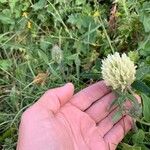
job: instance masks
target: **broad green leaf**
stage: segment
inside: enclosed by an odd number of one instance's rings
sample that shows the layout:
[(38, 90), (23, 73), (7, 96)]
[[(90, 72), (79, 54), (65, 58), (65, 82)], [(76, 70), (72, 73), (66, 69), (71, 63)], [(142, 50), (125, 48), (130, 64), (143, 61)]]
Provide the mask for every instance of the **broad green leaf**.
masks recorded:
[(144, 143), (139, 146), (141, 146), (141, 150), (149, 150), (149, 148), (147, 148), (144, 144)]
[(32, 6), (35, 12), (36, 11), (42, 9), (45, 7), (47, 1), (45, 0), (40, 0)]
[(150, 32), (150, 15), (146, 15), (145, 13), (143, 20), (143, 23), (145, 31), (146, 32)]
[(49, 63), (49, 60), (48, 55), (45, 54), (42, 50), (38, 50), (38, 54), (41, 59), (47, 64)]
[(9, 3), (10, 9), (11, 7), (11, 11), (13, 14), (16, 4), (19, 0), (10, 0)]
[(142, 112), (142, 108), (140, 104), (138, 102), (134, 95), (129, 93), (126, 93), (126, 96), (128, 100), (132, 101), (132, 103), (133, 107), (131, 109), (130, 107), (129, 114), (134, 117), (138, 117), (141, 116)]
[(140, 57), (138, 51), (130, 51), (128, 54), (128, 55), (130, 58), (130, 59), (136, 63), (138, 61)]
[(73, 54), (73, 55), (68, 56), (67, 59), (70, 60), (75, 60), (77, 56), (77, 54)]
[(139, 80), (143, 79), (145, 75), (150, 74), (150, 66), (144, 66), (140, 68), (136, 71), (136, 79)]
[(13, 20), (9, 17), (1, 13), (0, 16), (0, 21), (5, 24), (14, 24), (14, 20)]
[(135, 118), (139, 118), (141, 116), (142, 112), (142, 106), (139, 104), (135, 105), (135, 103), (131, 109), (130, 107), (129, 114), (130, 115)]
[(68, 16), (68, 18), (67, 22), (73, 24), (74, 24), (78, 21), (75, 20), (78, 18), (77, 14), (72, 14)]
[(12, 63), (11, 61), (6, 59), (2, 59), (1, 61), (0, 59), (0, 69), (5, 70), (7, 70), (11, 67)]
[(145, 31), (146, 32), (150, 32), (150, 11), (149, 10), (150, 6), (150, 2), (145, 2), (144, 4), (143, 2), (143, 7), (141, 8), (140, 19), (143, 24)]
[(126, 95), (122, 93), (121, 95), (120, 92), (117, 99), (116, 99), (111, 103), (110, 108), (114, 106), (116, 106), (120, 105), (124, 103), (126, 99)]
[(136, 80), (132, 85), (133, 88), (140, 92), (144, 93), (148, 95), (150, 95), (150, 87), (148, 86), (143, 82), (139, 80)]
[(150, 122), (150, 97), (149, 97), (144, 94), (141, 95), (143, 102), (143, 111), (144, 119), (148, 122)]
[(6, 0), (0, 0), (0, 3), (6, 3), (8, 1)]
[(131, 94), (127, 92), (126, 95), (126, 97), (134, 103), (137, 104), (137, 99)]
[(150, 34), (146, 36), (145, 34), (145, 37), (143, 41), (139, 43), (139, 48), (138, 49), (139, 51), (142, 56), (146, 56), (150, 55)]
[(86, 0), (76, 0), (75, 3), (76, 1), (76, 5), (78, 5), (85, 4)]
[(132, 141), (133, 139), (134, 144), (142, 143), (144, 141), (145, 135), (144, 131), (141, 129), (139, 130), (137, 130), (139, 131), (132, 136)]
[(89, 31), (85, 33), (82, 37), (83, 38), (85, 42), (90, 43), (88, 42), (93, 43), (95, 43), (96, 39), (96, 33), (98, 29), (101, 25), (95, 26), (95, 28), (93, 24), (93, 28), (90, 22), (89, 27), (88, 29)]
[(4, 132), (0, 137), (0, 142), (4, 141), (6, 138), (12, 136), (12, 133), (13, 135), (16, 130), (15, 128), (10, 128)]
[(45, 51), (46, 51), (50, 44), (51, 43), (49, 43), (43, 38), (41, 38), (40, 43), (40, 48)]
[[(4, 122), (6, 118), (10, 117), (8, 116), (10, 115), (4, 112), (1, 112), (0, 110), (0, 122)], [(0, 94), (1, 94), (1, 93), (0, 92)]]
[[(91, 29), (93, 33), (93, 30), (97, 29), (97, 27), (101, 25), (97, 24), (96, 26), (94, 19), (90, 16), (84, 15), (77, 13), (76, 14), (72, 14), (70, 15), (68, 20), (66, 21), (74, 25), (76, 25), (80, 32), (82, 31), (82, 33), (84, 30), (83, 31), (80, 29), (82, 28), (80, 27), (85, 28), (89, 30), (89, 25), (90, 27), (90, 31)], [(87, 30), (86, 31), (87, 33)]]
[(122, 143), (121, 146), (122, 146), (122, 150), (141, 150), (141, 147), (139, 146), (132, 146), (125, 143)]
[[(75, 48), (77, 52), (80, 52), (78, 53), (83, 52), (85, 54), (87, 54), (87, 50), (88, 48), (87, 44), (82, 43), (79, 41), (75, 41), (74, 44), (73, 48)], [(91, 57), (91, 54), (90, 55)]]

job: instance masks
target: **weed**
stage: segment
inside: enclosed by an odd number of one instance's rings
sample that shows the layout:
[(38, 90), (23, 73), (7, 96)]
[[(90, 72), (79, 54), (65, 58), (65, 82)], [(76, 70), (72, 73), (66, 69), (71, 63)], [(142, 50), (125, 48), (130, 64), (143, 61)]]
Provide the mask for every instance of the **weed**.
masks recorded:
[[(22, 112), (36, 101), (47, 89), (62, 85), (66, 82), (74, 82), (77, 91), (81, 89), (91, 82), (95, 82), (101, 79), (101, 60), (109, 54), (115, 52), (115, 51), (129, 53), (129, 56), (133, 58), (138, 67), (137, 79), (132, 85), (141, 96), (142, 97), (143, 111), (142, 120), (137, 121), (137, 125), (138, 131), (135, 133), (130, 133), (119, 146), (118, 149), (135, 149), (133, 150), (141, 149), (145, 150), (148, 149), (150, 141), (149, 128), (150, 120), (149, 116), (150, 112), (150, 48), (150, 2), (147, 0), (117, 0), (113, 1), (93, 0), (88, 1), (82, 0), (41, 0), (37, 1), (33, 0), (16, 0), (10, 1), (4, 0), (0, 0), (0, 78), (0, 144), (3, 149), (15, 149), (17, 137), (17, 133), (18, 125)], [(53, 49), (56, 44), (61, 51), (63, 58), (60, 63), (55, 63), (52, 54)], [(43, 81), (40, 75), (40, 80), (42, 84), (36, 84), (35, 81), (39, 76), (39, 72), (45, 74)], [(116, 4), (116, 9), (113, 14), (115, 16), (109, 17), (112, 15), (111, 11)]]

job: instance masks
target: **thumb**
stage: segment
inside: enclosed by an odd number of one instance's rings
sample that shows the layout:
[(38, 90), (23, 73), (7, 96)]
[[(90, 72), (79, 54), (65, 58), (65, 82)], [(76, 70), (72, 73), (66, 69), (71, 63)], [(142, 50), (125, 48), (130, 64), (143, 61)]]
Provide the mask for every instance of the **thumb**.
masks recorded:
[(74, 85), (72, 83), (68, 83), (64, 85), (64, 86), (52, 89), (49, 90), (45, 92), (43, 96), (41, 97), (37, 103), (39, 105), (47, 109), (52, 111), (52, 112), (56, 113), (60, 108), (61, 107), (68, 101), (72, 98), (74, 91)]

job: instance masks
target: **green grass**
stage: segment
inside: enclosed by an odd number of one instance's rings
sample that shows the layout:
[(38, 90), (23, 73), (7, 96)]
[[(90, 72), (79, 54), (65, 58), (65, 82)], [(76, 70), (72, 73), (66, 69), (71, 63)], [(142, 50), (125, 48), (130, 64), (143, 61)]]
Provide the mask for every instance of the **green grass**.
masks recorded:
[[(113, 7), (113, 1), (95, 0), (88, 1), (84, 0), (28, 0), (13, 0), (8, 2), (7, 0), (0, 0), (0, 86), (0, 148), (7, 150), (15, 149), (18, 131), (18, 126), (22, 112), (36, 101), (47, 89), (63, 85), (67, 82), (73, 82), (77, 91), (87, 86), (89, 84), (101, 80), (101, 60), (109, 54), (115, 51), (122, 53), (124, 52), (128, 54), (138, 67), (137, 80), (133, 85), (136, 90), (143, 98), (143, 115), (137, 123), (137, 131), (129, 133), (126, 137), (123, 142), (118, 148), (122, 150), (130, 149), (137, 150), (148, 150), (150, 147), (150, 96), (150, 24), (150, 2), (147, 0), (119, 0), (115, 2), (117, 7), (115, 15), (115, 19), (109, 22), (111, 8)], [(41, 84), (34, 80), (41, 73), (47, 73), (48, 76), (43, 77), (42, 79), (46, 79), (45, 83)], [(52, 52), (55, 47), (59, 53)], [(62, 58), (58, 57), (60, 54)]]

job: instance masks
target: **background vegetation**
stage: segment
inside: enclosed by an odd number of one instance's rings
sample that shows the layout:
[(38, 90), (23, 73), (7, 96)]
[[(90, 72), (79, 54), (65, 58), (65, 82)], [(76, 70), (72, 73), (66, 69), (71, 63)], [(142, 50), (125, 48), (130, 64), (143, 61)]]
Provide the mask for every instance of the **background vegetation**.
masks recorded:
[(69, 81), (74, 83), (77, 91), (86, 86), (101, 79), (101, 60), (109, 54), (117, 51), (121, 53), (126, 52), (138, 67), (137, 76), (137, 80), (133, 85), (136, 90), (142, 97), (143, 112), (142, 119), (137, 122), (137, 131), (129, 133), (117, 149), (124, 150), (146, 150), (150, 149), (150, 63), (150, 4), (149, 0), (62, 0), (0, 0), (0, 149), (7, 150), (15, 149), (17, 137), (17, 133), (18, 125), (22, 112), (39, 98), (47, 89), (61, 85)]

